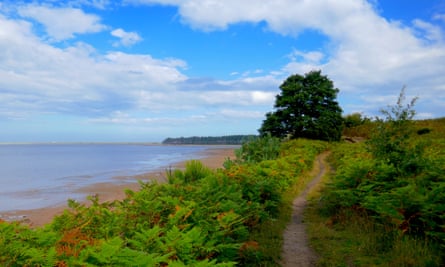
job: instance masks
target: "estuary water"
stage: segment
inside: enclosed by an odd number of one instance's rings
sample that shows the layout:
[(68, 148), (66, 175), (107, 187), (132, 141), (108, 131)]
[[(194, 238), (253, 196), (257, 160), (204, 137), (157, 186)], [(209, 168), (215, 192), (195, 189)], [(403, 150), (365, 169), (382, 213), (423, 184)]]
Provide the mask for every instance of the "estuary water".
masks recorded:
[[(204, 152), (210, 146), (177, 146), (130, 144), (2, 144), (0, 148), (0, 212), (14, 210), (35, 209), (55, 205), (64, 204), (68, 198), (82, 200), (86, 196), (76, 193), (76, 189), (98, 183), (109, 182), (122, 183), (123, 179), (116, 179), (116, 177), (128, 177), (161, 169), (185, 160), (202, 158)], [(123, 180), (129, 182), (135, 182), (135, 178)]]

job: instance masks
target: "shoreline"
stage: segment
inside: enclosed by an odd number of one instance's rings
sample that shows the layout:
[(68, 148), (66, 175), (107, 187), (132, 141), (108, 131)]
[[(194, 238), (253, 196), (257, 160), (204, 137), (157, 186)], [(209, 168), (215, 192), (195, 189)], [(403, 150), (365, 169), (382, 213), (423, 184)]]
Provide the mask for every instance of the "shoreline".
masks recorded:
[[(121, 200), (125, 198), (125, 190), (129, 189), (133, 191), (137, 191), (141, 188), (137, 181), (156, 181), (160, 183), (167, 182), (167, 178), (165, 173), (168, 168), (177, 169), (184, 169), (187, 161), (195, 159), (191, 158), (172, 165), (145, 173), (131, 176), (133, 182), (124, 181), (129, 177), (121, 177), (117, 176), (112, 178), (115, 182), (104, 182), (91, 185), (75, 190), (75, 191), (85, 195), (84, 200), (80, 203), (88, 203), (86, 196), (98, 195), (101, 202), (107, 202), (117, 200)], [(41, 227), (51, 222), (55, 216), (62, 214), (68, 207), (66, 203), (62, 205), (57, 205), (35, 209), (0, 212), (0, 219), (8, 222), (17, 221), (26, 224), (33, 228)], [(228, 158), (235, 159), (235, 147), (228, 148), (226, 147), (213, 147), (203, 151), (199, 158), (195, 158), (209, 168), (213, 169), (222, 168), (224, 161)], [(122, 182), (118, 183), (120, 179)]]

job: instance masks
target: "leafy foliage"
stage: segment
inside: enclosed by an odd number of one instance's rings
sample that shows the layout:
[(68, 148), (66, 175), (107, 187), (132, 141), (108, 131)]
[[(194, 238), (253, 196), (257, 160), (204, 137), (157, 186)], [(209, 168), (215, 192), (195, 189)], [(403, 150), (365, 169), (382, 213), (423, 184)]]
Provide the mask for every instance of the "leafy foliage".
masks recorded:
[[(262, 244), (251, 238), (251, 233), (263, 223), (274, 219), (282, 202), (282, 194), (292, 184), (296, 182), (303, 171), (310, 168), (316, 155), (327, 146), (322, 142), (309, 145), (307, 140), (296, 140), (281, 144), (272, 139), (254, 142), (270, 144), (273, 149), (275, 159), (271, 159), (269, 150), (262, 150), (265, 154), (261, 156), (252, 150), (244, 150), (259, 157), (252, 161), (250, 155), (229, 164), (228, 168), (215, 171), (207, 168), (198, 161), (188, 161), (185, 169), (168, 172), (169, 182), (164, 184), (150, 183), (140, 183), (141, 188), (137, 192), (128, 190), (126, 198), (121, 201), (101, 202), (97, 196), (89, 196), (89, 204), (84, 204), (69, 200), (69, 209), (44, 228), (31, 229), (17, 223), (0, 222), (0, 265), (11, 266), (232, 266), (236, 265), (253, 266), (261, 265), (263, 260)], [(255, 145), (245, 147), (261, 147)]]
[(256, 140), (253, 140), (249, 142), (243, 143), (240, 149), (236, 150), (236, 155), (238, 160), (242, 162), (253, 163), (257, 163), (266, 160), (272, 160), (276, 159), (279, 155), (280, 150), (281, 142), (279, 138), (273, 137), (271, 135), (267, 135), (263, 137)]
[(412, 120), (415, 114), (413, 107), (417, 98), (414, 98), (405, 108), (402, 103), (405, 99), (405, 88), (403, 88), (400, 94), (396, 105), (388, 108), (390, 110), (381, 110), (382, 114), (385, 116), (385, 120), (378, 118), (375, 130), (368, 142), (368, 150), (371, 152), (375, 159), (380, 160), (395, 167), (400, 172), (416, 172), (419, 167), (420, 168), (421, 163), (417, 161), (422, 158), (423, 147), (419, 144), (414, 144), (410, 140), (411, 135), (414, 133), (414, 124)]
[(297, 74), (291, 76), (280, 86), (281, 94), (277, 95), (275, 105), (276, 111), (268, 113), (259, 131), (261, 136), (269, 134), (276, 137), (281, 138), (285, 137), (289, 135), (293, 138), (300, 137), (314, 139), (332, 141), (340, 141), (343, 124), (341, 114), (342, 110), (338, 104), (336, 97), (339, 90), (335, 88), (332, 81), (325, 76), (321, 75), (321, 71), (313, 71), (302, 76)]
[[(445, 176), (443, 146), (443, 135), (435, 139), (427, 139), (422, 135), (416, 135), (416, 124), (412, 119), (415, 113), (412, 108), (416, 99), (404, 106), (404, 90), (402, 90), (396, 106), (383, 111), (386, 120), (380, 119), (374, 124), (375, 128), (369, 141), (365, 144), (339, 144), (333, 151), (331, 159), (336, 171), (331, 183), (327, 185), (320, 203), (322, 212), (331, 217), (333, 221), (339, 222), (345, 212), (369, 218), (375, 225), (376, 229), (382, 229), (386, 238), (385, 242), (386, 246), (381, 252), (391, 251), (402, 244), (406, 244), (406, 240), (413, 242), (426, 242), (429, 247), (441, 246), (443, 252), (445, 247)], [(436, 266), (440, 264), (436, 261), (428, 266)], [(444, 261), (445, 255), (442, 251), (440, 255)], [(406, 260), (403, 264), (409, 265)]]
[(343, 121), (345, 129), (346, 128), (351, 128), (356, 127), (362, 125), (371, 121), (369, 118), (365, 117), (363, 117), (361, 113), (355, 113), (351, 114), (344, 116)]

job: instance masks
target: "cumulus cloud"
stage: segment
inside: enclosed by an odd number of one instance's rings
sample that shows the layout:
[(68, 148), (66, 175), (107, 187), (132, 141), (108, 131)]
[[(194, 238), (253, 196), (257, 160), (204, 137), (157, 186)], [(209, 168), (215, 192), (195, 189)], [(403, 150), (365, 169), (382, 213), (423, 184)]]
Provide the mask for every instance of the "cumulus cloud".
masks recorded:
[[(0, 88), (2, 88), (0, 99), (4, 104), (0, 109), (0, 116), (4, 118), (17, 119), (39, 114), (61, 113), (96, 118), (89, 121), (118, 124), (136, 124), (153, 125), (160, 117), (164, 122), (178, 123), (187, 122), (200, 123), (204, 118), (198, 119), (203, 113), (207, 116), (218, 116), (222, 119), (227, 119), (239, 107), (243, 107), (244, 116), (238, 118), (251, 118), (265, 113), (272, 105), (279, 81), (274, 76), (244, 77), (228, 81), (213, 79), (192, 79), (183, 74), (182, 70), (187, 68), (187, 63), (182, 60), (173, 58), (158, 59), (146, 54), (130, 54), (116, 51), (112, 51), (102, 54), (89, 44), (79, 42), (63, 48), (56, 47), (43, 41), (33, 32), (31, 23), (24, 20), (9, 19), (0, 14), (0, 48), (3, 52), (0, 57)], [(179, 110), (185, 116), (179, 120), (173, 119)], [(226, 111), (206, 113), (212, 110), (221, 108)], [(154, 116), (139, 115), (148, 113)], [(252, 71), (258, 74), (262, 71)], [(233, 107), (228, 111), (227, 106)]]
[(267, 22), (269, 28), (274, 31), (284, 34), (297, 34), (307, 28), (320, 28), (321, 25), (328, 25), (335, 21), (347, 17), (353, 12), (369, 9), (370, 5), (365, 0), (343, 2), (323, 1), (298, 1), (286, 0), (280, 1), (268, 0), (264, 1), (246, 0), (241, 2), (236, 0), (228, 0), (224, 1), (212, 0), (186, 0), (182, 1), (174, 0), (127, 0), (126, 2), (137, 4), (154, 4), (173, 5), (178, 6), (180, 14), (184, 22), (196, 28), (204, 30), (219, 30), (226, 29), (229, 25), (241, 22), (248, 22), (257, 23), (263, 21)]
[[(295, 39), (295, 46), (289, 48), (288, 63), (273, 71), (257, 70), (234, 70), (229, 79), (190, 77), (184, 74), (189, 64), (178, 58), (157, 58), (148, 54), (133, 54), (116, 51), (103, 52), (84, 42), (68, 42), (62, 48), (46, 42), (36, 32), (36, 21), (42, 25), (50, 41), (65, 41), (85, 33), (96, 33), (107, 30), (100, 17), (77, 8), (83, 5), (105, 8), (112, 2), (105, 0), (73, 0), (63, 7), (47, 5), (29, 4), (16, 7), (19, 16), (0, 15), (0, 100), (3, 104), (0, 108), (0, 117), (18, 119), (38, 113), (58, 113), (79, 115), (91, 118), (90, 123), (161, 125), (186, 125), (192, 128), (205, 124), (210, 129), (218, 129), (222, 120), (233, 120), (233, 129), (236, 133), (236, 122), (246, 118), (255, 130), (263, 114), (271, 110), (280, 84), (288, 75), (296, 73), (303, 74), (314, 69), (320, 69), (331, 78), (341, 91), (340, 98), (346, 111), (370, 114), (395, 100), (401, 87), (406, 84), (410, 94), (421, 97), (418, 104), (422, 109), (421, 116), (438, 116), (437, 107), (443, 107), (445, 100), (445, 49), (443, 28), (433, 22), (443, 23), (443, 14), (434, 15), (434, 21), (415, 19), (408, 25), (382, 18), (366, 0), (349, 1), (251, 0), (125, 0), (124, 4), (156, 4), (177, 6), (181, 22), (201, 31), (220, 31), (240, 22), (257, 24), (269, 31)], [(325, 37), (326, 42), (323, 46), (309, 51), (299, 47), (298, 36), (307, 30), (314, 31)], [(143, 40), (136, 32), (128, 32), (118, 26), (110, 34), (118, 39), (114, 48), (132, 45)]]
[[(233, 24), (244, 22), (257, 23), (263, 21), (268, 29), (283, 35), (297, 36), (307, 29), (315, 30), (328, 38), (328, 44), (319, 51), (301, 51), (297, 49), (291, 52), (290, 62), (280, 70), (285, 74), (298, 73), (302, 74), (314, 69), (321, 69), (330, 76), (341, 90), (357, 98), (364, 93), (371, 99), (379, 95), (387, 95), (396, 96), (402, 85), (407, 84), (409, 89), (417, 93), (422, 101), (429, 102), (436, 98), (445, 99), (442, 86), (445, 82), (445, 52), (444, 33), (441, 27), (419, 19), (413, 20), (411, 25), (404, 25), (399, 22), (387, 20), (381, 17), (370, 2), (364, 0), (350, 1), (294, 1), (290, 0), (276, 1), (259, 1), (247, 0), (242, 2), (233, 0), (223, 1), (212, 0), (152, 1), (132, 1), (142, 3), (155, 3), (176, 5), (183, 22), (203, 31), (223, 30)], [(443, 14), (436, 14), (433, 19), (443, 20)], [(345, 103), (352, 108), (354, 103)]]
[(98, 16), (91, 14), (87, 14), (82, 10), (77, 8), (61, 7), (53, 7), (41, 5), (32, 4), (24, 6), (18, 8), (18, 12), (22, 17), (31, 18), (37, 21), (43, 25), (50, 39), (57, 41), (74, 38), (75, 34), (96, 33), (105, 30), (106, 26), (101, 23)]
[(121, 45), (126, 46), (130, 46), (141, 41), (143, 39), (135, 32), (127, 32), (120, 28), (119, 28), (112, 31), (111, 30), (111, 35), (120, 39), (119, 42), (117, 42), (116, 41), (115, 46), (119, 46)]
[(415, 19), (413, 22), (414, 27), (420, 31), (418, 35), (422, 38), (423, 37), (427, 40), (433, 42), (442, 42), (444, 37), (444, 33), (440, 27), (419, 19)]
[(153, 90), (157, 91), (172, 90), (174, 84), (187, 79), (179, 70), (187, 65), (183, 61), (176, 59), (156, 59), (146, 54), (127, 54), (120, 52), (99, 53), (90, 45), (79, 42), (74, 45), (63, 48), (55, 47), (41, 41), (32, 31), (32, 25), (28, 22), (21, 20), (10, 20), (0, 14), (0, 48), (3, 52), (0, 57), (0, 88), (2, 88), (1, 101), (5, 104), (0, 109), (6, 110), (25, 110), (30, 114), (37, 111), (43, 112), (90, 113), (100, 114), (118, 108), (132, 108), (142, 92)]

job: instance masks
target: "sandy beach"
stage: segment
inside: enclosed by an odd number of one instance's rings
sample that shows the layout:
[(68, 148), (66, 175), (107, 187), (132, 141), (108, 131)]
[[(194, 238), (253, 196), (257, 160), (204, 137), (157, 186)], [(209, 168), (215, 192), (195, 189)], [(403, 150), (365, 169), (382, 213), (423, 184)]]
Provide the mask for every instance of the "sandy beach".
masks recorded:
[[(39, 209), (12, 211), (6, 212), (0, 212), (0, 219), (10, 221), (20, 221), (29, 225), (32, 227), (40, 227), (51, 222), (54, 217), (62, 213), (67, 208), (66, 204), (61, 206), (52, 206)], [(139, 184), (135, 182), (122, 181), (121, 185), (119, 182), (102, 183), (96, 184), (82, 188), (78, 191), (87, 195), (98, 195), (101, 202), (125, 199), (125, 190), (128, 189), (135, 191), (139, 190)], [(234, 148), (220, 147), (216, 146), (213, 148), (207, 149), (199, 160), (206, 166), (213, 169), (222, 168), (222, 165), (227, 158), (235, 159)], [(165, 170), (169, 168), (178, 169), (185, 168), (186, 160), (172, 166), (166, 166), (162, 169), (134, 176), (132, 180), (137, 180), (146, 181), (155, 180), (159, 182), (166, 182)]]

